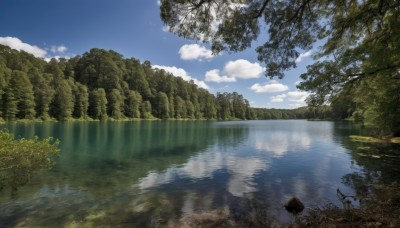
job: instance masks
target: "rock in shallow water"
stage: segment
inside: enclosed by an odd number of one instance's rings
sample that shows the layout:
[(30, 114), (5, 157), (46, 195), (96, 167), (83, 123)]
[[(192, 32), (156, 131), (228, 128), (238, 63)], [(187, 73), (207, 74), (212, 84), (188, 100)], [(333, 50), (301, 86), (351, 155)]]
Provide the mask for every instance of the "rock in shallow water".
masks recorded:
[(296, 215), (304, 210), (304, 204), (296, 197), (294, 197), (290, 199), (284, 206), (288, 212), (292, 213), (292, 214)]

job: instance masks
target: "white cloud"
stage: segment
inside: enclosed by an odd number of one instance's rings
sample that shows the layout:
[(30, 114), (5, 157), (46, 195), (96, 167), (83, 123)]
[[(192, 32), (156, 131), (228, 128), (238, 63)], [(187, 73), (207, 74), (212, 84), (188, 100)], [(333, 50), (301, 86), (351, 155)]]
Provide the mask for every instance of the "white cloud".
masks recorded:
[(160, 6), (161, 4), (161, 0), (157, 0), (157, 5)]
[(271, 102), (276, 103), (283, 102), (284, 100), (287, 96), (286, 94), (282, 94), (280, 95), (272, 96), (271, 98)]
[(225, 82), (235, 82), (236, 80), (236, 79), (231, 77), (225, 76), (220, 76), (220, 71), (217, 69), (212, 69), (214, 70), (207, 71), (205, 75), (205, 81), (218, 82), (216, 83)]
[(214, 56), (212, 53), (212, 51), (203, 46), (201, 46), (197, 44), (185, 44), (179, 49), (180, 58), (184, 60), (195, 60), (210, 59), (214, 57)]
[[(54, 56), (48, 55), (47, 51), (37, 46), (22, 42), (19, 38), (13, 37), (0, 37), (0, 44), (7, 46), (8, 46), (13, 49), (20, 51), (24, 51), (33, 55), (36, 57), (41, 58), (48, 62), (53, 58), (57, 59), (57, 60), (61, 58), (69, 59), (71, 57), (69, 56), (59, 56), (61, 55)], [(46, 49), (54, 53), (63, 53), (69, 49), (65, 46), (63, 45), (57, 46), (53, 45), (50, 49)]]
[(63, 45), (57, 46), (53, 45), (50, 49), (51, 52), (55, 53), (59, 52), (57, 53), (65, 53), (63, 52), (67, 51), (68, 48), (67, 47)]
[(292, 91), (287, 93), (288, 99), (289, 101), (300, 102), (304, 101), (307, 98), (308, 94), (307, 92), (303, 91)]
[(306, 58), (311, 56), (312, 52), (312, 50), (309, 50), (309, 51), (302, 53), (301, 53), (295, 61), (297, 63), (299, 63), (305, 60)]
[(301, 81), (297, 81), (293, 84), (297, 86), (298, 85), (302, 82)]
[(71, 58), (71, 56), (57, 56), (59, 55), (55, 56), (47, 57), (43, 58), (46, 62), (50, 62), (52, 58), (53, 60), (53, 58), (56, 59), (58, 61), (61, 59), (59, 58), (63, 58), (67, 60)]
[(281, 92), (285, 91), (289, 89), (287, 85), (281, 84), (274, 80), (271, 80), (271, 81), (265, 84), (261, 84), (257, 83), (253, 85), (249, 88), (257, 93), (270, 93)]
[(306, 104), (305, 99), (307, 98), (309, 94), (307, 92), (303, 91), (292, 91), (287, 93), (287, 97), (289, 101), (294, 102), (294, 104), (291, 104), (290, 107), (295, 108), (303, 106), (307, 105)]
[(255, 78), (259, 78), (265, 69), (257, 63), (252, 63), (248, 61), (243, 59), (240, 59), (235, 61), (230, 61), (225, 65), (224, 70), (226, 73), (228, 77), (240, 78), (244, 79)]
[(39, 57), (43, 58), (46, 56), (47, 52), (43, 49), (42, 49), (37, 46), (28, 44), (23, 42), (19, 39), (15, 37), (0, 37), (0, 44), (7, 46), (8, 46), (13, 49), (20, 51), (22, 50), (35, 56), (35, 57)]
[(204, 82), (192, 77), (182, 68), (178, 68), (174, 66), (169, 66), (153, 65), (153, 69), (154, 68), (162, 69), (171, 74), (177, 77), (181, 77), (183, 80), (188, 81), (193, 80), (195, 84), (202, 88), (209, 90), (209, 89), (208, 85)]
[(227, 62), (224, 67), (223, 74), (218, 69), (214, 69), (206, 72), (205, 76), (205, 80), (219, 83), (222, 82), (236, 82), (237, 79), (244, 79), (259, 78), (265, 69), (257, 63), (252, 63), (248, 61), (243, 59), (239, 59), (239, 60)]

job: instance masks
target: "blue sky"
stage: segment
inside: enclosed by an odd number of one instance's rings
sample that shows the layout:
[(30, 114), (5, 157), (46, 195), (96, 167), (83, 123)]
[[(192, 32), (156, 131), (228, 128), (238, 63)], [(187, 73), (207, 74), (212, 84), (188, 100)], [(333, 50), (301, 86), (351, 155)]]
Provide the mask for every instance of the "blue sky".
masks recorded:
[(296, 89), (296, 82), (300, 81), (299, 75), (304, 72), (306, 65), (312, 63), (311, 51), (305, 52), (299, 60), (297, 68), (287, 72), (284, 79), (271, 80), (264, 76), (263, 70), (264, 64), (257, 61), (257, 56), (255, 49), (263, 40), (242, 52), (232, 54), (222, 53), (217, 56), (212, 56), (207, 44), (181, 38), (166, 31), (159, 16), (159, 6), (157, 0), (9, 0), (0, 0), (0, 44), (4, 44), (16, 49), (22, 49), (44, 59), (61, 56), (67, 58), (78, 54), (82, 54), (92, 48), (112, 49), (120, 53), (127, 58), (133, 57), (143, 61), (148, 60), (155, 66), (171, 72), (188, 80), (192, 79), (201, 87), (207, 88), (211, 93), (236, 91), (248, 99), (253, 107), (282, 108), (291, 108), (305, 105), (304, 100), (307, 94)]

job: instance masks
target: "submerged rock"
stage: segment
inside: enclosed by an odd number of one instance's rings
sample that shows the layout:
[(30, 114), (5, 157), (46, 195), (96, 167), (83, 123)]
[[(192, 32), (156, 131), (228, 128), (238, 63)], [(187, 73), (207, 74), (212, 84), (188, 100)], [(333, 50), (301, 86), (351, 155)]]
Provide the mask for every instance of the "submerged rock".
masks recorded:
[(302, 212), (304, 209), (304, 204), (296, 197), (294, 197), (290, 199), (284, 206), (287, 211), (295, 215)]

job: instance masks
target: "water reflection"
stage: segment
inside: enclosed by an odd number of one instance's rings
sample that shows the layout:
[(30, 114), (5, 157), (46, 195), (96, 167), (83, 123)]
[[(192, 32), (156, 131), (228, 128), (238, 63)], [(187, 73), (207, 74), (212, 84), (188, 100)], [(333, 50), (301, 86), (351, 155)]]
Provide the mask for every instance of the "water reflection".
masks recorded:
[(148, 173), (146, 177), (140, 179), (138, 185), (141, 190), (143, 190), (168, 184), (179, 179), (190, 179), (196, 181), (214, 177), (215, 173), (219, 171), (229, 174), (229, 179), (226, 187), (231, 194), (235, 196), (242, 197), (246, 193), (257, 191), (256, 184), (253, 180), (254, 176), (261, 171), (266, 171), (270, 165), (260, 158), (248, 157), (239, 157), (231, 153), (209, 151), (192, 157), (185, 163), (179, 166), (174, 166), (169, 168), (163, 172), (159, 173), (152, 171)]
[(353, 154), (354, 145), (346, 141), (347, 137), (351, 130), (331, 122), (287, 121), (245, 121), (223, 122), (193, 121), (140, 121), (131, 122), (55, 123), (13, 124), (8, 126), (11, 132), (26, 137), (37, 135), (42, 138), (50, 136), (61, 139), (62, 154), (52, 170), (41, 172), (26, 186), (19, 190), (17, 198), (11, 199), (7, 191), (0, 192), (0, 227), (21, 225), (30, 226), (58, 226), (63, 225), (92, 226), (108, 224), (123, 226), (135, 226), (139, 227), (156, 226), (158, 222), (178, 219), (183, 215), (198, 212), (226, 208), (233, 218), (245, 221), (255, 219), (248, 217), (251, 213), (270, 217), (274, 215), (283, 222), (289, 218), (282, 205), (293, 196), (299, 197), (307, 206), (325, 201), (336, 202), (336, 187), (351, 195), (355, 187), (350, 183), (354, 176), (347, 176), (349, 181), (342, 183), (342, 177), (361, 170), (361, 165), (376, 170), (383, 169), (368, 163), (371, 159), (357, 157)]
[(293, 132), (289, 134), (286, 132), (279, 131), (273, 133), (267, 132), (263, 134), (257, 134), (255, 141), (255, 148), (260, 151), (271, 153), (276, 157), (281, 157), (289, 151), (308, 150), (311, 144), (311, 138), (306, 134), (298, 132)]

